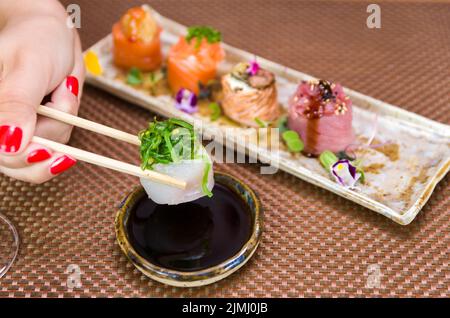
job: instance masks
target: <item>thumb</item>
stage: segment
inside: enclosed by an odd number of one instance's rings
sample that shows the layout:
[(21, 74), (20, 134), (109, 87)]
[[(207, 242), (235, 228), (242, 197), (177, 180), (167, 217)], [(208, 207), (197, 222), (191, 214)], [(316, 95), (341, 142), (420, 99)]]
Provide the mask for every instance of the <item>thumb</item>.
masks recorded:
[(34, 74), (39, 73), (36, 69), (36, 65), (32, 66), (28, 61), (11, 69), (11, 71), (6, 73), (0, 81), (0, 153), (5, 154), (19, 154), (29, 143), (34, 134), (36, 119), (36, 109), (42, 100), (46, 93), (46, 83), (45, 79), (40, 79)]

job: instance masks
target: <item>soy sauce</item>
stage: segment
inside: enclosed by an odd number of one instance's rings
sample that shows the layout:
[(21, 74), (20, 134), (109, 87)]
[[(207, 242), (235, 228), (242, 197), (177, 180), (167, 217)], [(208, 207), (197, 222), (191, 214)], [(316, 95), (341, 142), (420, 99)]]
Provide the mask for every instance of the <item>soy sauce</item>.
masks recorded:
[(213, 198), (203, 197), (194, 201), (177, 205), (158, 205), (145, 196), (135, 205), (135, 209), (130, 212), (127, 229), (130, 242), (138, 253), (152, 263), (170, 269), (182, 271), (194, 271), (203, 269), (219, 264), (237, 253), (250, 238), (252, 227), (252, 219), (249, 209), (240, 197), (226, 186), (216, 183), (213, 190)]

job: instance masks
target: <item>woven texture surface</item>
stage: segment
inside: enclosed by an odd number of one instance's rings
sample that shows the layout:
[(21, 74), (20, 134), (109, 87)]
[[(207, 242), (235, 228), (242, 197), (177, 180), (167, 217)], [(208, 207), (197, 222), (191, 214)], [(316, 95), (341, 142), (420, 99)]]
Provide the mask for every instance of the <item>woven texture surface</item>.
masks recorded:
[[(140, 274), (123, 256), (115, 240), (113, 221), (119, 202), (138, 183), (138, 179), (79, 162), (77, 167), (42, 185), (31, 185), (0, 176), (0, 209), (17, 226), (22, 242), (17, 260), (6, 276), (0, 279), (0, 296), (33, 297), (141, 296), (150, 297), (262, 297), (427, 296), (450, 297), (449, 247), (450, 243), (450, 188), (448, 176), (440, 183), (429, 201), (413, 223), (404, 227), (353, 203), (282, 172), (272, 175), (259, 175), (259, 165), (217, 164), (216, 169), (239, 176), (257, 191), (263, 203), (265, 214), (265, 226), (262, 243), (253, 259), (242, 269), (223, 281), (201, 288), (182, 289), (161, 285)], [(348, 87), (446, 124), (450, 124), (450, 3), (382, 3), (382, 29), (372, 31), (366, 27), (366, 5), (358, 2), (201, 0), (191, 1), (162, 0), (149, 3), (162, 14), (184, 24), (207, 24), (222, 29), (225, 42), (309, 74), (339, 82)], [(138, 132), (154, 115), (97, 89), (86, 86), (79, 116), (130, 132)], [(85, 49), (109, 32), (111, 26), (124, 10), (139, 1), (78, 1), (82, 11), (82, 26), (80, 33)], [(135, 147), (75, 128), (70, 145), (129, 162), (139, 163)], [(67, 288), (67, 269), (70, 264), (78, 265), (81, 270), (81, 288)], [(369, 283), (378, 272), (380, 285)]]

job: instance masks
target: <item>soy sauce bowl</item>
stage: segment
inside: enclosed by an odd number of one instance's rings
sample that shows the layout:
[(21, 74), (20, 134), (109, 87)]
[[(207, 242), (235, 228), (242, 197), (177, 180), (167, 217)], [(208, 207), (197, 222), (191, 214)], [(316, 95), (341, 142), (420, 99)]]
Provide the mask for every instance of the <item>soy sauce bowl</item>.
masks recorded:
[(194, 287), (208, 285), (223, 279), (235, 272), (248, 262), (255, 252), (261, 240), (262, 226), (262, 213), (260, 200), (252, 189), (242, 181), (230, 175), (219, 172), (215, 172), (214, 177), (216, 185), (225, 187), (233, 192), (242, 202), (245, 206), (250, 218), (250, 230), (249, 237), (239, 250), (233, 255), (218, 263), (202, 269), (190, 271), (176, 270), (172, 268), (165, 267), (143, 256), (133, 244), (128, 232), (128, 225), (131, 213), (136, 209), (140, 201), (146, 197), (145, 190), (140, 186), (127, 196), (116, 215), (115, 222), (115, 230), (118, 243), (122, 251), (135, 267), (148, 277), (164, 284), (180, 287)]

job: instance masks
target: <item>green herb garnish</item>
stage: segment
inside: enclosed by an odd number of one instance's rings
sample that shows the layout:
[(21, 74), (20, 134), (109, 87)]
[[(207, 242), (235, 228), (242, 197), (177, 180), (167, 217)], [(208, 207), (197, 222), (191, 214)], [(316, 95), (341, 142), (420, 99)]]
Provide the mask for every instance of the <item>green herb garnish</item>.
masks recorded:
[(184, 159), (194, 159), (195, 151), (195, 147), (198, 142), (192, 125), (182, 120), (176, 119), (170, 119), (163, 121), (152, 121), (147, 129), (139, 133), (139, 138), (141, 141), (140, 153), (142, 165), (141, 166), (143, 170), (148, 169), (152, 169), (153, 164), (161, 163), (166, 164), (178, 161)]
[(326, 150), (320, 154), (319, 159), (320, 162), (324, 168), (328, 171), (330, 171), (331, 166), (339, 160), (337, 156), (332, 152), (328, 150)]
[(211, 111), (211, 113), (210, 117), (211, 121), (216, 121), (219, 117), (220, 119), (221, 113), (221, 109), (218, 103), (214, 102), (208, 105), (208, 107)]
[(207, 187), (209, 172), (212, 168), (208, 158), (205, 158), (203, 146), (199, 141), (192, 125), (182, 120), (173, 118), (163, 121), (156, 121), (150, 122), (148, 128), (139, 133), (139, 138), (141, 142), (140, 150), (141, 164), (141, 169), (153, 169), (153, 165), (158, 164), (166, 164), (175, 163), (184, 160), (202, 159), (205, 163), (204, 174), (202, 180), (202, 190), (209, 198), (212, 194)]
[(292, 130), (288, 130), (282, 133), (282, 137), (290, 151), (295, 153), (303, 151), (304, 145), (297, 132), (296, 132)]
[(264, 121), (257, 117), (255, 118), (254, 119), (255, 123), (261, 128), (266, 128), (268, 127), (268, 123)]
[(208, 182), (209, 172), (211, 168), (211, 163), (208, 161), (205, 162), (205, 166), (204, 173), (202, 179), (202, 189), (203, 193), (209, 197), (212, 197), (213, 194), (212, 193), (208, 188)]
[(129, 70), (129, 71), (126, 78), (126, 82), (131, 85), (138, 85), (142, 83), (142, 75), (141, 71), (137, 68), (134, 67)]
[(221, 41), (221, 33), (217, 30), (210, 27), (204, 26), (194, 26), (188, 28), (188, 33), (185, 38), (188, 43), (191, 43), (191, 40), (195, 38), (196, 40), (196, 49), (200, 46), (203, 39), (206, 39), (208, 43), (213, 44)]

